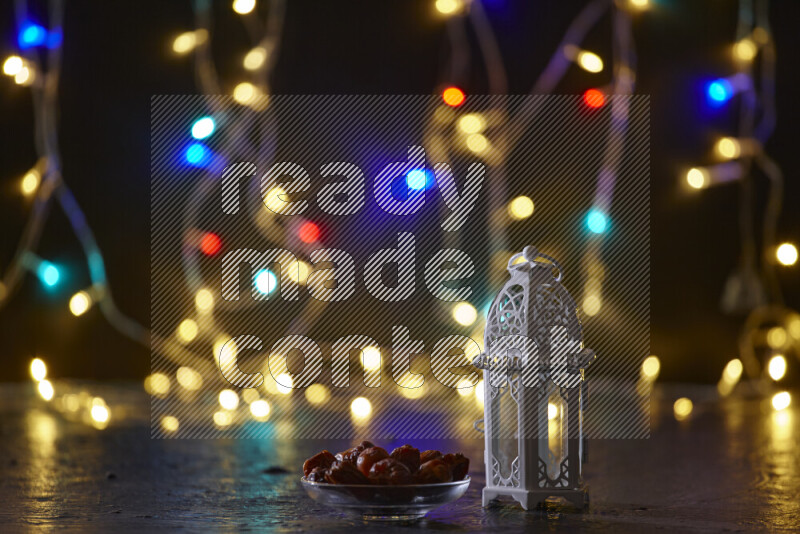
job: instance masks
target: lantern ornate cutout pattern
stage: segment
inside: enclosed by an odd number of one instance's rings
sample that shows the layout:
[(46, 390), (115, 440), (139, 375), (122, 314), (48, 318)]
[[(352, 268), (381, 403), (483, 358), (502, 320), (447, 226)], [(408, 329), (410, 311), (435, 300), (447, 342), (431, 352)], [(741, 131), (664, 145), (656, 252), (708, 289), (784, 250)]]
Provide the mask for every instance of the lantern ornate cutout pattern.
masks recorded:
[(574, 301), (561, 283), (562, 269), (556, 260), (529, 246), (508, 261), (509, 279), (492, 304), (488, 315), (484, 337), (485, 353), (474, 359), (474, 365), (484, 370), (484, 415), (486, 486), (483, 490), (483, 506), (501, 496), (511, 496), (527, 510), (549, 497), (562, 497), (581, 509), (588, 504), (588, 493), (582, 482), (581, 471), (585, 453), (583, 418), (587, 393), (583, 370), (595, 359), (594, 351), (583, 347), (581, 326)]

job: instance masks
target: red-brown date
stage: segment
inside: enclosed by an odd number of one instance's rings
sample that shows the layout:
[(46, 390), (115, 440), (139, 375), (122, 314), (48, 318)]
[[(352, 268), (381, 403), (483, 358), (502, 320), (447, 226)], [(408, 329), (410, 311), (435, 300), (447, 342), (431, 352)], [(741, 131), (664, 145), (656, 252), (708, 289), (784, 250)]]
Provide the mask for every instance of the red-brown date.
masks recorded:
[(451, 482), (453, 479), (450, 467), (442, 459), (434, 459), (421, 465), (420, 469), (415, 478), (417, 483), (424, 484), (429, 484)]
[(304, 476), (308, 477), (309, 473), (315, 468), (319, 467), (326, 468), (330, 467), (336, 459), (333, 454), (326, 450), (323, 451), (309, 458), (304, 462), (303, 467)]
[(412, 475), (406, 466), (395, 459), (389, 458), (378, 461), (371, 466), (368, 477), (373, 484), (386, 485), (403, 485), (412, 483)]
[(340, 452), (335, 455), (336, 460), (348, 462), (356, 464), (358, 457), (365, 449), (375, 447), (371, 442), (365, 440), (358, 445), (350, 449)]
[(368, 484), (369, 480), (352, 463), (337, 461), (327, 470), (325, 477), (325, 481), (332, 484)]
[(365, 476), (368, 475), (372, 466), (379, 461), (390, 457), (386, 450), (380, 447), (372, 447), (362, 451), (357, 460), (356, 464), (358, 468)]
[(469, 459), (459, 452), (454, 454), (445, 454), (442, 459), (450, 468), (453, 480), (463, 480), (467, 475), (469, 468)]
[(421, 464), (420, 459), (420, 451), (410, 445), (407, 444), (394, 449), (391, 453), (391, 457), (406, 466), (410, 472), (416, 472)]
[(442, 458), (442, 454), (440, 451), (432, 450), (428, 450), (421, 453), (420, 458), (420, 464), (423, 464), (435, 459), (439, 459)]
[(326, 481), (326, 475), (329, 469), (321, 467), (314, 467), (306, 476), (306, 480), (312, 482), (321, 483)]

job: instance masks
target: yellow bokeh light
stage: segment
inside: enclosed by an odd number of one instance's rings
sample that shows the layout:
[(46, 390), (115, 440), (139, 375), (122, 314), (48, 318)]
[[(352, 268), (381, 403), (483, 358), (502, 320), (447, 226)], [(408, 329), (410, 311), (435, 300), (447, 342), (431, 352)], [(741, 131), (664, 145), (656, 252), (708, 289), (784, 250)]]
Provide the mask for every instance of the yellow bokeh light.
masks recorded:
[(178, 54), (185, 54), (191, 51), (199, 45), (203, 44), (207, 39), (208, 35), (207, 31), (203, 29), (200, 29), (195, 31), (190, 31), (182, 33), (175, 38), (172, 45), (173, 51)]
[(477, 311), (474, 306), (466, 302), (462, 302), (454, 305), (452, 312), (453, 319), (462, 326), (469, 326), (475, 323), (477, 319)]
[(645, 379), (650, 381), (654, 381), (658, 377), (660, 370), (660, 361), (658, 357), (654, 355), (651, 355), (644, 360), (641, 367), (641, 376)]
[(475, 153), (482, 153), (488, 149), (489, 145), (488, 139), (481, 134), (477, 133), (475, 134), (470, 134), (466, 139), (466, 145), (469, 150)]
[(329, 391), (327, 387), (321, 384), (312, 384), (306, 389), (305, 393), (305, 397), (309, 403), (316, 405), (321, 404), (325, 402), (329, 399), (330, 395)]
[(311, 269), (311, 265), (301, 260), (291, 263), (288, 268), (287, 277), (292, 281), (301, 285), (305, 285), (307, 279)]
[(85, 313), (92, 305), (92, 297), (85, 291), (80, 291), (72, 296), (69, 302), (69, 309), (74, 316), (79, 316)]
[(782, 348), (786, 344), (788, 336), (785, 329), (781, 327), (777, 326), (769, 329), (766, 337), (767, 343), (771, 348), (776, 349)]
[(481, 132), (485, 126), (485, 121), (482, 115), (475, 113), (472, 113), (462, 116), (458, 123), (459, 129), (466, 134), (472, 134)]
[(258, 391), (254, 388), (249, 388), (243, 390), (241, 394), (243, 400), (248, 404), (250, 404), (260, 398)]
[(192, 391), (199, 389), (203, 383), (202, 375), (195, 370), (189, 367), (180, 367), (176, 373), (176, 378), (179, 384), (186, 389)]
[(710, 179), (709, 173), (706, 169), (696, 168), (690, 168), (686, 175), (686, 180), (689, 186), (695, 189), (701, 189), (707, 186)]
[(597, 54), (587, 51), (580, 51), (577, 55), (576, 60), (579, 66), (585, 70), (592, 73), (598, 73), (602, 71), (604, 66), (601, 58)]
[(797, 262), (798, 258), (798, 252), (796, 246), (790, 243), (781, 243), (776, 250), (776, 258), (782, 265), (791, 266)]
[(650, 4), (650, 0), (629, 0), (629, 5), (634, 8), (638, 9), (643, 10), (648, 8)]
[(38, 382), (37, 389), (39, 393), (44, 400), (49, 401), (53, 399), (54, 393), (54, 388), (52, 384), (49, 380), (44, 379)]
[(256, 400), (250, 404), (250, 411), (253, 416), (257, 419), (265, 419), (269, 416), (270, 410), (270, 406), (266, 400)]
[(170, 381), (168, 376), (162, 373), (154, 373), (145, 378), (144, 385), (145, 391), (149, 394), (157, 396), (164, 396), (169, 392), (170, 386)]
[(293, 390), (293, 380), (290, 374), (286, 373), (281, 373), (275, 377), (276, 385), (277, 392), (286, 395), (290, 394)]
[(361, 363), (363, 368), (368, 371), (372, 371), (379, 370), (381, 366), (381, 353), (379, 347), (370, 346), (363, 348), (362, 352)]
[(221, 407), (227, 410), (235, 410), (238, 406), (239, 402), (239, 398), (236, 392), (227, 388), (226, 390), (223, 390), (219, 393), (218, 400)]
[(23, 194), (28, 196), (34, 193), (37, 189), (40, 183), (41, 175), (37, 170), (33, 169), (25, 174), (22, 179), (20, 187)]
[(735, 43), (733, 50), (734, 58), (743, 61), (752, 61), (755, 57), (758, 51), (756, 43), (750, 39), (746, 38)]
[(258, 97), (263, 96), (260, 90), (254, 85), (248, 82), (243, 82), (234, 87), (233, 96), (234, 100), (243, 105), (253, 105)]
[(680, 421), (684, 420), (689, 417), (693, 410), (693, 404), (691, 400), (685, 397), (682, 397), (675, 401), (673, 406), (674, 414), (675, 418)]
[(14, 80), (16, 84), (26, 86), (32, 84), (35, 79), (35, 72), (32, 68), (27, 66), (23, 66), (21, 70), (14, 76)]
[(198, 312), (203, 313), (208, 313), (212, 311), (214, 306), (214, 298), (212, 292), (208, 289), (203, 288), (198, 291), (195, 296), (195, 306)]
[(729, 137), (723, 137), (716, 142), (715, 149), (717, 154), (721, 157), (727, 159), (734, 159), (739, 157), (741, 153), (741, 144), (737, 139)]
[(239, 14), (247, 14), (253, 11), (256, 4), (256, 0), (234, 0), (232, 6), (234, 11)]
[(484, 379), (480, 379), (476, 385), (474, 393), (476, 402), (479, 406), (484, 406)]
[(780, 411), (786, 409), (791, 405), (791, 394), (787, 391), (783, 391), (775, 394), (772, 398), (771, 403), (773, 407), (776, 411)]
[(736, 383), (740, 378), (743, 372), (743, 365), (741, 361), (737, 358), (732, 360), (727, 363), (723, 371), (723, 380), (728, 383)]
[(457, 391), (460, 396), (467, 398), (473, 394), (472, 388), (476, 386), (468, 379), (463, 379), (458, 382), (457, 387)]
[(213, 416), (213, 420), (216, 425), (220, 427), (224, 427), (228, 426), (233, 422), (233, 418), (230, 412), (224, 411), (216, 411)]
[(24, 63), (21, 57), (14, 55), (8, 57), (5, 61), (3, 65), (3, 73), (9, 76), (15, 76), (24, 68)]
[(459, 11), (463, 8), (463, 0), (436, 0), (435, 5), (436, 9), (441, 13), (446, 15), (450, 15), (455, 13)]
[(197, 336), (199, 332), (199, 326), (193, 319), (185, 319), (178, 326), (176, 333), (179, 340), (184, 343), (188, 343), (194, 340)]
[(96, 398), (90, 411), (91, 418), (98, 423), (106, 423), (110, 418), (110, 412), (104, 401), (100, 398)]
[(555, 404), (549, 403), (548, 404), (548, 420), (553, 420), (557, 418), (559, 414), (559, 408)]
[(417, 399), (425, 395), (424, 384), (424, 378), (413, 374), (410, 372), (405, 372), (397, 382), (400, 387), (399, 391), (402, 396), (408, 399)]
[(271, 212), (280, 213), (287, 207), (288, 203), (282, 199), (286, 192), (281, 187), (273, 187), (264, 197), (264, 203)]
[(592, 294), (584, 298), (582, 306), (584, 313), (589, 316), (594, 316), (598, 314), (602, 306), (602, 300), (598, 295)]
[(170, 433), (177, 431), (179, 427), (179, 421), (176, 417), (172, 416), (165, 416), (161, 418), (161, 427), (165, 432)]
[(520, 220), (530, 217), (534, 211), (534, 203), (528, 196), (518, 196), (511, 201), (508, 206), (508, 213), (513, 219)]
[(369, 400), (364, 397), (356, 397), (351, 403), (350, 409), (353, 416), (358, 419), (363, 419), (367, 418), (371, 415), (372, 411), (372, 406)]
[(47, 375), (47, 368), (45, 363), (42, 359), (38, 358), (34, 358), (31, 362), (30, 367), (30, 373), (33, 379), (38, 382), (44, 380)]
[(257, 70), (264, 64), (267, 57), (267, 50), (263, 47), (259, 46), (250, 50), (245, 56), (243, 60), (243, 65), (246, 70)]
[(768, 363), (768, 373), (771, 378), (775, 381), (779, 381), (785, 376), (787, 367), (787, 361), (783, 355), (776, 355), (771, 358)]

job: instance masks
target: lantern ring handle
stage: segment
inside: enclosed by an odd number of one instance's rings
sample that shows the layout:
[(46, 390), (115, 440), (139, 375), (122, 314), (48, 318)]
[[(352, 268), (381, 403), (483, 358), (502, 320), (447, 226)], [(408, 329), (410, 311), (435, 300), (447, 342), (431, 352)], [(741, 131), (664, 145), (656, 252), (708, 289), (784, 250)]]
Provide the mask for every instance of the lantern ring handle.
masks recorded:
[(481, 433), (485, 433), (485, 430), (478, 425), (482, 425), (484, 422), (484, 417), (480, 419), (476, 420), (473, 425), (473, 428), (477, 431)]
[(547, 260), (552, 268), (553, 266), (557, 271), (557, 275), (554, 277), (557, 282), (561, 282), (562, 278), (562, 269), (558, 261), (546, 254), (539, 252), (534, 246), (526, 246), (522, 252), (514, 254), (508, 261), (507, 269), (511, 270), (515, 261), (520, 258), (523, 258), (531, 263), (537, 263), (541, 265), (548, 265), (542, 261), (536, 262), (537, 257)]

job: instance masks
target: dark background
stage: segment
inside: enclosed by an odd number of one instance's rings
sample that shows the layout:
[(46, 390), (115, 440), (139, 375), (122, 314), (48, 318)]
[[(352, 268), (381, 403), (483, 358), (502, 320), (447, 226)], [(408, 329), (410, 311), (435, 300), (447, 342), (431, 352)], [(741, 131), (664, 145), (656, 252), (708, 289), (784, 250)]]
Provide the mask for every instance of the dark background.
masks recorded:
[[(724, 281), (736, 264), (740, 248), (737, 224), (738, 189), (733, 185), (688, 195), (680, 182), (686, 167), (710, 162), (714, 139), (734, 132), (737, 117), (733, 105), (709, 112), (702, 98), (703, 85), (712, 78), (734, 72), (729, 50), (735, 35), (737, 3), (726, 0), (659, 0), (651, 11), (637, 15), (634, 29), (639, 60), (637, 93), (651, 95), (652, 248), (652, 352), (662, 357), (662, 380), (716, 381), (725, 362), (736, 354), (736, 339), (742, 318), (723, 316), (718, 307)], [(69, 0), (65, 12), (60, 128), (64, 176), (82, 205), (105, 256), (111, 286), (120, 309), (147, 325), (149, 312), (149, 98), (154, 94), (196, 93), (191, 58), (171, 53), (172, 38), (194, 26), (189, 2), (140, 1), (133, 3)], [(332, 1), (291, 0), (288, 6), (280, 57), (272, 80), (273, 92), (290, 94), (343, 93), (431, 94), (437, 91), (447, 48), (444, 21), (434, 12), (432, 0)], [(52, 212), (39, 253), (63, 267), (64, 282), (47, 291), (31, 275), (0, 313), (0, 338), (3, 361), (0, 380), (23, 380), (31, 355), (45, 355), (53, 377), (142, 378), (150, 369), (149, 351), (115, 332), (95, 309), (77, 319), (68, 312), (68, 297), (89, 283), (81, 250), (58, 209)], [(510, 93), (527, 93), (583, 2), (556, 0), (483, 0), (506, 59)], [(786, 175), (784, 211), (779, 224), (778, 239), (798, 240), (800, 226), (796, 123), (800, 117), (796, 101), (799, 2), (773, 1), (771, 19), (777, 50), (777, 129), (767, 147)], [(19, 192), (19, 178), (34, 162), (31, 93), (5, 76), (0, 82), (0, 264), (4, 269), (10, 260), (30, 206)], [(244, 78), (240, 59), (251, 46), (240, 21), (227, 1), (215, 4), (217, 16), (213, 39), (218, 67), (226, 92)], [(17, 52), (12, 1), (0, 3), (0, 51), (3, 57)], [(607, 81), (572, 68), (557, 92), (577, 94)], [(489, 91), (477, 49), (473, 47), (471, 78), (460, 82), (468, 93), (479, 94)], [(610, 26), (608, 16), (588, 37), (585, 47), (610, 57)], [(788, 306), (796, 307), (800, 299), (800, 282), (796, 268), (778, 270)], [(763, 200), (764, 179), (759, 176), (759, 198)]]

